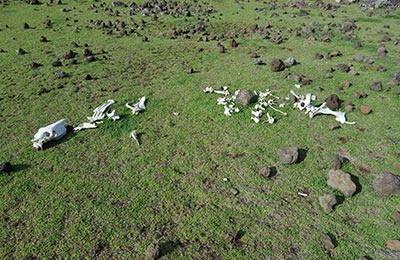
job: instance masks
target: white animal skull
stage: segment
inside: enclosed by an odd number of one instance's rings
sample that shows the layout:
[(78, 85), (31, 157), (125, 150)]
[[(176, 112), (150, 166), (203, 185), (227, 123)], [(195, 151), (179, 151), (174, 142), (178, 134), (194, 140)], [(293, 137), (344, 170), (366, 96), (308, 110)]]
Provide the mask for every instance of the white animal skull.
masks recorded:
[(31, 141), (33, 143), (33, 147), (39, 150), (43, 150), (42, 149), (43, 144), (49, 141), (54, 140), (58, 140), (64, 136), (66, 134), (67, 130), (65, 126), (65, 119), (62, 119), (52, 124), (45, 127), (40, 128)]

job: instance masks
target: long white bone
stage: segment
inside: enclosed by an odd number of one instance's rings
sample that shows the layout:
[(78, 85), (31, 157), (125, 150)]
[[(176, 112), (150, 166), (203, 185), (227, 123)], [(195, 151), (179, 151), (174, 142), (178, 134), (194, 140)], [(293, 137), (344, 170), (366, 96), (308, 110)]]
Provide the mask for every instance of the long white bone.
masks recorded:
[(268, 123), (273, 124), (275, 121), (275, 119), (271, 116), (270, 115), (267, 111), (267, 115), (266, 113), (267, 117), (267, 119)]
[(78, 126), (73, 129), (76, 133), (77, 132), (81, 130), (88, 129), (97, 128), (97, 125), (94, 123), (90, 123), (84, 122), (86, 123), (82, 123), (78, 125)]
[(66, 134), (67, 130), (65, 126), (65, 119), (61, 119), (55, 123), (49, 125), (45, 127), (40, 128), (31, 141), (33, 145), (34, 148), (42, 150), (43, 148), (42, 149), (43, 144), (49, 141), (54, 140), (58, 140), (64, 136)]
[(107, 111), (108, 107), (115, 103), (115, 101), (113, 100), (109, 100), (99, 106), (95, 109), (93, 111), (94, 113), (92, 117), (87, 117), (90, 123), (93, 123), (97, 121), (102, 120), (105, 116), (106, 115), (105, 112)]
[(140, 112), (145, 110), (146, 109), (145, 104), (146, 98), (144, 95), (143, 97), (139, 99), (139, 101), (132, 106), (129, 105), (129, 103), (126, 103), (126, 107), (132, 110), (132, 113), (135, 115), (139, 114)]
[(136, 142), (139, 146), (140, 145), (139, 138), (139, 136), (136, 130), (133, 130), (130, 135)]

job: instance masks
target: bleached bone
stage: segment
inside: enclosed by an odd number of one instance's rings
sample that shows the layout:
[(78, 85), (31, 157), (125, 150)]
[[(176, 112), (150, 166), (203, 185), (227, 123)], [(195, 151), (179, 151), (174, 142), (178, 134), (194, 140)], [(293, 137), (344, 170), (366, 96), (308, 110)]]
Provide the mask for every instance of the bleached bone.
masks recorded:
[(300, 84), (295, 84), (295, 86), (298, 90), (299, 89), (303, 86)]
[(115, 101), (113, 100), (109, 100), (107, 101), (93, 110), (94, 113), (92, 117), (87, 117), (90, 123), (93, 123), (97, 121), (102, 120), (105, 116), (105, 112), (107, 111), (108, 107), (115, 103)]
[(81, 130), (88, 129), (96, 128), (98, 126), (94, 123), (90, 123), (84, 122), (86, 123), (82, 123), (78, 125), (78, 126), (73, 129), (76, 133), (77, 132)]
[(138, 133), (135, 131), (137, 130), (133, 130), (130, 135), (134, 140), (135, 138), (135, 142), (136, 141), (139, 146), (140, 144), (139, 140), (139, 136)]
[(275, 106), (275, 102), (274, 101), (270, 99), (269, 101), (268, 99), (268, 106), (275, 111), (280, 113), (285, 116), (287, 115), (287, 113), (282, 111), (278, 109), (273, 107), (274, 104)]
[(45, 127), (40, 128), (31, 141), (33, 144), (34, 148), (42, 150), (42, 148), (43, 144), (49, 141), (54, 140), (58, 140), (64, 136), (66, 134), (67, 130), (65, 126), (65, 119), (61, 119), (55, 123), (49, 125)]
[(298, 108), (300, 110), (305, 110), (305, 114), (309, 114), (310, 118), (312, 118), (316, 115), (319, 114), (334, 115), (336, 120), (337, 121), (343, 124), (355, 124), (355, 122), (349, 122), (347, 121), (345, 116), (345, 112), (342, 112), (332, 111), (327, 105), (325, 101), (321, 106), (317, 107), (316, 107), (311, 104), (311, 100), (315, 100), (315, 96), (311, 94), (307, 94), (305, 97), (301, 95), (298, 95), (292, 91), (291, 92), (298, 100), (298, 101), (294, 103), (294, 107)]
[(203, 92), (208, 93), (213, 93), (214, 91), (215, 90), (211, 87), (206, 87), (203, 91)]
[(107, 117), (112, 120), (115, 121), (120, 119), (120, 116), (118, 115), (116, 115), (115, 110), (113, 110), (109, 113), (106, 113)]
[(251, 111), (251, 112), (255, 117), (260, 118), (262, 115), (262, 111), (261, 110), (257, 110), (255, 111)]
[(355, 124), (355, 122), (350, 122), (346, 121), (345, 114), (345, 112), (332, 111), (327, 105), (325, 102), (321, 105), (321, 106), (313, 110), (309, 113), (310, 118), (313, 118), (315, 115), (320, 114), (334, 115), (336, 117), (335, 119), (342, 124)]
[(132, 113), (135, 115), (139, 114), (140, 112), (145, 110), (146, 109), (145, 104), (146, 98), (144, 95), (143, 97), (139, 99), (139, 101), (132, 106), (129, 105), (129, 103), (126, 103), (126, 107), (132, 110)]
[(271, 116), (270, 115), (267, 111), (267, 115), (266, 113), (267, 117), (267, 122), (271, 124), (273, 124), (275, 121), (275, 119)]
[(251, 117), (251, 118), (255, 123), (259, 123), (260, 121), (261, 120), (257, 117)]

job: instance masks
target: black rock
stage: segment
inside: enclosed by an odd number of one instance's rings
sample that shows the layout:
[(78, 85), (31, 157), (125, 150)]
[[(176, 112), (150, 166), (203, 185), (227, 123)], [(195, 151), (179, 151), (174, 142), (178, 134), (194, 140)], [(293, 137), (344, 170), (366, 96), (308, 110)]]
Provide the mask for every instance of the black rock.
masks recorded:
[(92, 51), (86, 48), (83, 50), (83, 56), (85, 57), (92, 56), (93, 55)]
[(70, 46), (71, 44), (71, 48), (72, 47), (76, 48), (80, 46), (75, 42), (71, 42)]
[(12, 169), (12, 166), (10, 162), (3, 162), (5, 163), (0, 163), (0, 173), (4, 173), (7, 174), (11, 173)]
[(26, 53), (26, 51), (21, 48), (18, 48), (16, 52), (17, 52), (18, 55), (22, 55)]
[(61, 79), (67, 77), (67, 73), (66, 73), (63, 71), (57, 71), (54, 76), (56, 80), (57, 79)]
[(84, 79), (87, 80), (91, 80), (94, 78), (89, 74), (87, 74)]
[(77, 53), (71, 50), (67, 51), (67, 52), (64, 57), (66, 59), (73, 59), (77, 54)]
[(40, 42), (48, 42), (48, 39), (46, 37), (42, 36), (40, 38)]
[(23, 23), (23, 29), (30, 29), (30, 27), (28, 23)]
[(96, 59), (94, 55), (90, 55), (92, 56), (89, 56), (85, 58), (85, 62), (90, 63), (96, 61)]
[(50, 64), (54, 67), (58, 67), (63, 65), (61, 61), (59, 60), (57, 60), (51, 63), (53, 64)]
[(36, 62), (31, 62), (33, 63), (29, 64), (29, 67), (33, 68), (37, 68), (44, 65), (41, 64)]

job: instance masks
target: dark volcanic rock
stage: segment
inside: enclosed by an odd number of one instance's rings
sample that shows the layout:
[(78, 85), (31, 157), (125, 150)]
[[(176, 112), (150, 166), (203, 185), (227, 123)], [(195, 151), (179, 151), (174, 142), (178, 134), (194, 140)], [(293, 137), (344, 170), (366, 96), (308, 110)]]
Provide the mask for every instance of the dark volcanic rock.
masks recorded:
[(331, 238), (328, 234), (322, 234), (320, 238), (320, 240), (324, 249), (329, 252), (335, 248), (335, 246)]
[(85, 57), (92, 56), (93, 55), (92, 51), (86, 48), (83, 50), (83, 56)]
[(58, 67), (63, 65), (61, 61), (59, 60), (57, 60), (51, 63), (53, 64), (50, 64), (54, 67)]
[(48, 42), (48, 40), (45, 36), (41, 36), (40, 38), (40, 42)]
[(377, 176), (373, 182), (373, 188), (376, 193), (381, 196), (395, 195), (400, 194), (400, 176), (395, 175), (392, 173), (387, 171)]
[(339, 169), (337, 170), (332, 169), (328, 172), (327, 177), (327, 182), (328, 186), (329, 186), (340, 191), (346, 196), (352, 196), (356, 191), (356, 187), (355, 183), (351, 180), (351, 175)]
[(285, 66), (283, 61), (279, 59), (276, 59), (272, 61), (270, 65), (272, 71), (276, 72), (281, 71), (285, 69)]
[(237, 96), (235, 102), (242, 105), (247, 106), (251, 104), (256, 98), (256, 97), (253, 93), (253, 92), (247, 89), (243, 90), (240, 90), (240, 91)]
[(344, 72), (349, 72), (350, 70), (350, 66), (346, 64), (339, 64), (338, 67), (338, 69)]
[(85, 62), (90, 63), (96, 61), (96, 57), (94, 55), (90, 55), (92, 56), (89, 56), (85, 58)]
[(277, 151), (280, 161), (284, 164), (293, 164), (297, 162), (299, 153), (298, 152), (298, 147), (286, 147), (282, 148), (279, 148)]
[(373, 91), (381, 91), (382, 89), (382, 83), (380, 82), (374, 82), (372, 83), (371, 84), (370, 90), (371, 89)]
[(67, 73), (66, 73), (63, 71), (57, 71), (54, 76), (56, 80), (57, 79), (61, 79), (67, 77)]
[(23, 23), (23, 29), (29, 29), (30, 27), (28, 23)]
[(67, 52), (64, 56), (65, 59), (73, 59), (77, 54), (77, 53), (71, 50), (67, 51)]
[(230, 41), (230, 44), (232, 48), (237, 48), (238, 47), (238, 43), (235, 41), (236, 40), (232, 38)]
[(12, 169), (12, 166), (10, 162), (3, 162), (1, 163), (0, 164), (0, 173), (4, 173), (8, 174), (11, 173)]
[(325, 194), (327, 195), (320, 196), (318, 199), (320, 203), (320, 204), (323, 209), (325, 213), (329, 213), (333, 210), (333, 206), (337, 203), (337, 200), (334, 194)]
[(339, 108), (339, 97), (335, 94), (331, 94), (331, 95), (327, 97), (325, 101), (327, 104), (327, 105), (331, 110), (335, 110)]

